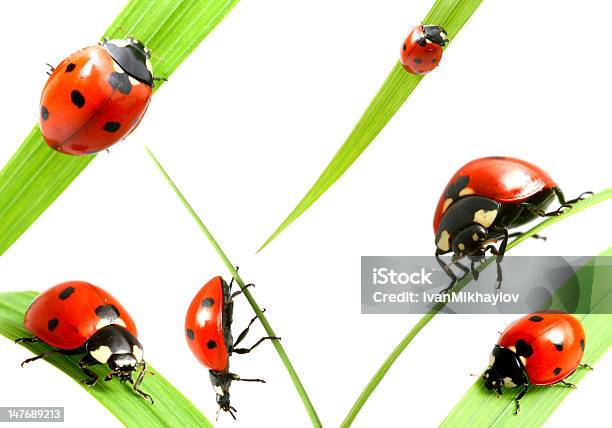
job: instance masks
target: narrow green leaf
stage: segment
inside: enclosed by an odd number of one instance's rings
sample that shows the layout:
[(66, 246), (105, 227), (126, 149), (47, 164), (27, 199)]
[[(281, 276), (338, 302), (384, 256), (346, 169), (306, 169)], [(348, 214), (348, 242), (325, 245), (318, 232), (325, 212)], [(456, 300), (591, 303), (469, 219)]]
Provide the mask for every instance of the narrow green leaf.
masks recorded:
[[(58, 368), (71, 377), (121, 421), (125, 426), (145, 426), (149, 427), (162, 426), (201, 427), (212, 427), (211, 423), (198, 411), (196, 407), (155, 370), (149, 367), (155, 374), (146, 377), (142, 384), (142, 389), (153, 397), (155, 401), (153, 405), (135, 393), (130, 386), (115, 380), (107, 382), (100, 381), (93, 388), (79, 383), (85, 377), (78, 365), (80, 356), (66, 356), (58, 354), (53, 354), (44, 360)], [(21, 337), (30, 337), (31, 335), (22, 325), (24, 314), (33, 299), (38, 295), (35, 291), (0, 293), (0, 333), (12, 340)], [(52, 348), (42, 343), (28, 344), (21, 344), (37, 355)], [(92, 370), (103, 378), (107, 372), (103, 366), (93, 366)], [(20, 361), (15, 361), (15, 367), (19, 367)], [(30, 364), (43, 363), (38, 361)], [(24, 355), (24, 359), (29, 356)]]
[[(60, 154), (48, 148), (44, 142), (38, 126), (36, 124), (18, 150), (0, 172), (0, 255), (4, 253), (21, 235), (55, 200), (96, 156), (74, 157)], [(126, 32), (145, 43), (153, 52), (152, 62), (156, 75), (167, 78), (234, 6), (239, 0), (184, 0), (168, 1), (131, 0), (117, 17), (105, 34), (108, 38), (124, 38)]]
[[(395, 348), (383, 363), (359, 396), (343, 422), (342, 427), (349, 427), (361, 409), (400, 355), (417, 335), (446, 305), (442, 303), (438, 303), (422, 317)], [(612, 198), (612, 188), (609, 188), (577, 203), (570, 209), (558, 217), (552, 217), (545, 220), (535, 226), (508, 244), (507, 251), (509, 251), (517, 245), (549, 226), (581, 211)], [(460, 280), (453, 288), (452, 292), (458, 292), (474, 279), (471, 273)], [(481, 271), (495, 261), (496, 257), (492, 256), (487, 259), (488, 260), (476, 269)]]
[[(230, 261), (212, 234), (181, 192), (160, 163), (146, 145), (145, 147), (149, 155), (163, 176), (211, 244), (227, 268), (242, 290), (249, 303), (269, 336), (277, 336), (261, 309), (246, 286), (235, 267)], [(308, 395), (280, 341), (274, 339), (272, 342), (292, 381), (301, 399), (314, 427), (322, 427), (321, 423), (314, 407)]]
[[(478, 426), (499, 427), (525, 427), (542, 426), (565, 397), (572, 392), (570, 388), (559, 386), (551, 386), (531, 387), (526, 395), (521, 401), (521, 410), (518, 415), (514, 416), (515, 406), (514, 399), (518, 392), (508, 390), (496, 400), (493, 393), (485, 388), (483, 382), (479, 378), (445, 419), (441, 426), (446, 427)], [(575, 316), (581, 321), (586, 333), (587, 344), (583, 361), (596, 368), (596, 363), (609, 349), (612, 344), (612, 337), (609, 333), (612, 329), (612, 315), (606, 314), (584, 314)], [(591, 277), (593, 282), (593, 289), (598, 289), (607, 293), (611, 291), (609, 283), (610, 279), (609, 273), (598, 275), (596, 260), (576, 272), (578, 276), (584, 271), (595, 270), (595, 276)], [(588, 374), (589, 370), (579, 368), (567, 381), (577, 385), (584, 376)], [(612, 247), (598, 256), (612, 256)]]
[[(294, 209), (258, 250), (258, 253), (273, 240), (288, 226), (301, 215), (325, 192), (339, 179), (376, 137), (403, 104), (424, 77), (406, 73), (398, 61), (350, 134), (318, 179)], [(450, 34), (451, 42), (483, 0), (437, 0), (423, 21), (423, 23), (442, 26)]]

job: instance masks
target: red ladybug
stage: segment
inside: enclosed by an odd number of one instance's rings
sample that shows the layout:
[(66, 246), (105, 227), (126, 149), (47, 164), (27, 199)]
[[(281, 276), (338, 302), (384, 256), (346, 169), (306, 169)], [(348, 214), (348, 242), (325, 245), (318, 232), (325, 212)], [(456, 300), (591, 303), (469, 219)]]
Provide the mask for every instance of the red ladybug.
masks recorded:
[(266, 382), (260, 379), (244, 379), (229, 371), (229, 358), (233, 353), (240, 354), (248, 353), (265, 340), (281, 339), (277, 337), (263, 337), (249, 348), (235, 348), (246, 337), (250, 327), (258, 317), (252, 318), (248, 325), (238, 336), (235, 341), (232, 336), (231, 329), (233, 313), (233, 298), (242, 293), (242, 290), (231, 293), (233, 278), (229, 285), (219, 275), (206, 283), (196, 295), (189, 306), (185, 320), (185, 332), (187, 342), (193, 354), (204, 366), (208, 367), (210, 380), (216, 393), (216, 399), (219, 409), (229, 412), (234, 419), (236, 410), (230, 403), (229, 389), (232, 381)]
[[(143, 348), (137, 338), (137, 330), (134, 322), (122, 305), (112, 296), (104, 290), (89, 283), (81, 281), (71, 281), (56, 285), (36, 297), (25, 314), (24, 325), (34, 336), (30, 338), (19, 338), (15, 342), (43, 342), (56, 348), (24, 361), (22, 365), (55, 353), (69, 355), (86, 353), (79, 362), (80, 369), (89, 377), (81, 382), (92, 387), (100, 377), (87, 367), (99, 364), (107, 364), (111, 370), (104, 379), (108, 381), (114, 377), (132, 384), (134, 390), (144, 398), (154, 400), (139, 388), (146, 372), (146, 363), (143, 359)], [(131, 376), (136, 370), (141, 370), (135, 382)]]
[(85, 155), (95, 153), (105, 149), (129, 135), (139, 124), (149, 104), (155, 79), (150, 62), (150, 51), (140, 42), (131, 38), (124, 40), (105, 40), (98, 45), (87, 47), (76, 52), (64, 59), (52, 72), (43, 90), (40, 103), (40, 127), (44, 138), (49, 147), (60, 152), (73, 155)]
[(487, 390), (495, 391), (498, 395), (502, 394), (502, 385), (509, 388), (521, 387), (523, 388), (516, 398), (515, 415), (520, 410), (519, 401), (526, 393), (530, 385), (550, 385), (559, 383), (572, 388), (576, 386), (564, 380), (579, 367), (590, 368), (590, 366), (581, 363), (585, 347), (585, 332), (580, 322), (573, 316), (563, 313), (544, 312), (526, 315), (513, 323), (502, 333), (492, 352), (489, 366), (482, 376)]
[(442, 27), (431, 25), (424, 25), (420, 24), (413, 28), (406, 39), (402, 47), (401, 54), (401, 62), (405, 70), (410, 73), (420, 75), (428, 73), (434, 69), (440, 62), (443, 52), (443, 48), (449, 40), (447, 37), (447, 33)]
[[(457, 277), (439, 256), (451, 252), (453, 253), (452, 263), (467, 274), (471, 270), (459, 263), (460, 258), (467, 257), (471, 262), (471, 269), (476, 280), (479, 274), (474, 268), (474, 263), (483, 260), (486, 250), (497, 256), (497, 287), (501, 287), (502, 273), (500, 264), (504, 256), (509, 237), (519, 236), (520, 232), (510, 234), (508, 230), (521, 226), (538, 217), (558, 216), (573, 204), (593, 192), (585, 192), (577, 198), (567, 201), (562, 192), (555, 182), (545, 171), (534, 165), (519, 159), (499, 156), (476, 159), (461, 167), (453, 176), (440, 197), (434, 216), (434, 226), (436, 249), (435, 257), (440, 265), (451, 279), (450, 285), (443, 292), (447, 291), (457, 282)], [(561, 206), (556, 211), (544, 212), (556, 196)], [(499, 249), (491, 244), (501, 239)]]

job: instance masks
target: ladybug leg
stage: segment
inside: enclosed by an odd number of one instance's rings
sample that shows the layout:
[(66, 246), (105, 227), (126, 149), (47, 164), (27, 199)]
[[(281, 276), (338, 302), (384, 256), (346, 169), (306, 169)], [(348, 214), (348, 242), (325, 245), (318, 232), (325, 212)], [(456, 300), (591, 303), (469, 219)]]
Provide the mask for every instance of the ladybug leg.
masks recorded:
[(584, 368), (589, 370), (593, 370), (593, 367), (588, 364), (584, 363), (582, 363), (578, 365), (580, 366), (578, 367)]
[(37, 337), (36, 336), (32, 337), (24, 337), (15, 339), (14, 343), (36, 343), (40, 341), (41, 340)]
[[(511, 233), (507, 236), (510, 238), (514, 238), (518, 237), (524, 233), (524, 232), (517, 231), (512, 233)], [(533, 234), (535, 235), (530, 236), (531, 238), (538, 239), (545, 241), (547, 240), (547, 237), (542, 235), (537, 234)]]
[(563, 203), (560, 207), (553, 211), (546, 212), (541, 208), (531, 203), (523, 202), (524, 203), (517, 204), (531, 213), (540, 217), (553, 217), (558, 216), (564, 213), (568, 209), (572, 207), (572, 205), (568, 203)]
[(569, 200), (566, 201), (563, 193), (560, 188), (556, 187), (553, 190), (558, 200), (561, 205), (571, 205), (584, 199), (595, 194), (591, 191), (587, 191), (582, 193), (576, 198)]
[(92, 387), (96, 384), (99, 379), (99, 377), (96, 373), (86, 367), (98, 364), (100, 363), (94, 359), (91, 355), (87, 354), (79, 361), (79, 366), (84, 374), (90, 378), (81, 380), (81, 383)]
[(572, 389), (577, 389), (576, 385), (573, 384), (569, 382), (564, 381), (566, 380), (562, 380), (559, 382), (563, 384), (563, 385)]
[(265, 380), (261, 379), (243, 378), (242, 378), (238, 375), (234, 373), (230, 373), (230, 376), (233, 381), (255, 382), (266, 383)]
[(458, 279), (456, 275), (454, 274), (450, 268), (449, 264), (446, 263), (439, 257), (441, 253), (437, 250), (436, 251), (435, 256), (436, 260), (445, 273), (450, 277), (451, 281), (448, 287), (441, 291), (440, 294), (444, 294), (448, 292), (456, 283)]
[(515, 399), (515, 413), (513, 414), (517, 415), (520, 410), (520, 400), (524, 397), (528, 390), (529, 386), (530, 385), (525, 385), (523, 389), (517, 396)]
[(154, 404), (154, 401), (151, 396), (140, 389), (140, 386), (143, 380), (146, 373), (147, 365), (146, 361), (142, 361), (141, 366), (141, 371), (138, 376), (136, 380), (133, 384), (133, 389), (146, 400), (147, 399), (151, 401), (151, 404)]
[[(261, 338), (253, 345), (249, 348), (235, 348), (231, 351), (237, 354), (245, 354), (250, 352), (259, 345), (266, 340), (278, 340), (282, 339), (279, 337), (271, 336), (267, 336)], [(244, 380), (246, 379), (242, 379), (240, 380)]]
[(55, 69), (51, 64), (47, 63), (46, 64), (50, 69), (50, 73), (48, 70), (46, 74), (50, 76), (55, 70)]
[[(232, 346), (236, 346), (237, 345), (245, 338), (248, 333), (250, 328), (255, 321), (257, 320), (257, 315), (250, 320), (250, 321), (246, 328), (239, 334), (237, 338), (234, 342)], [(265, 312), (265, 309), (263, 309), (262, 312)]]
[(251, 283), (247, 284), (246, 283), (245, 287), (240, 290), (235, 292), (231, 295), (231, 299), (232, 299), (237, 296), (243, 293), (247, 288), (251, 287), (255, 287), (255, 284)]
[(50, 355), (56, 353), (63, 353), (63, 350), (58, 349), (55, 349), (48, 351), (34, 357), (26, 359), (21, 363), (21, 367), (24, 367), (24, 365), (39, 359), (44, 358), (45, 358)]

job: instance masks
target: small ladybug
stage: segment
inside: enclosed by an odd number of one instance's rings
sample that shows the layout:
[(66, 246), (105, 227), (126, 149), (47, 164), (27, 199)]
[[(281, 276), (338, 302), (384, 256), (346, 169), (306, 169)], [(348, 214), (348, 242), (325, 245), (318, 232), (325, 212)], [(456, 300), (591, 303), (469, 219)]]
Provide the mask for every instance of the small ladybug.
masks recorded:
[[(58, 353), (66, 355), (85, 354), (79, 362), (79, 367), (88, 378), (81, 381), (85, 385), (94, 386), (100, 377), (87, 367), (99, 364), (107, 364), (111, 371), (106, 376), (104, 380), (109, 382), (114, 376), (123, 382), (128, 382), (133, 385), (133, 389), (144, 398), (153, 401), (151, 397), (139, 388), (146, 372), (146, 363), (143, 359), (143, 348), (137, 338), (137, 331), (134, 321), (120, 303), (106, 291), (89, 283), (81, 281), (71, 281), (56, 285), (36, 297), (25, 314), (24, 325), (34, 336), (16, 339), (16, 342), (43, 342), (56, 348), (24, 361), (21, 365)], [(132, 376), (136, 370), (141, 370), (135, 382)]]
[[(442, 268), (451, 279), (451, 283), (443, 292), (447, 292), (457, 282), (457, 277), (450, 268), (439, 256), (451, 252), (453, 253), (452, 263), (467, 274), (471, 270), (476, 280), (479, 272), (474, 269), (474, 264), (483, 260), (487, 250), (497, 256), (497, 289), (501, 286), (502, 277), (501, 262), (504, 256), (508, 239), (520, 235), (520, 232), (509, 233), (509, 229), (523, 225), (538, 217), (558, 216), (575, 203), (593, 192), (585, 192), (575, 199), (566, 200), (561, 190), (554, 181), (545, 171), (530, 163), (516, 158), (498, 156), (476, 159), (461, 167), (453, 176), (440, 197), (434, 216), (434, 226), (436, 250), (435, 257)], [(544, 212), (556, 196), (561, 206), (556, 210), (551, 212)], [(471, 261), (471, 269), (458, 262), (465, 256)], [(498, 249), (492, 244), (501, 239)], [(545, 239), (537, 235), (533, 237)]]
[(413, 28), (406, 39), (402, 47), (401, 54), (401, 62), (404, 69), (410, 73), (420, 75), (428, 73), (434, 69), (440, 62), (443, 52), (443, 48), (448, 42), (447, 32), (441, 27), (432, 25), (424, 25), (420, 24)]
[(150, 61), (150, 52), (143, 43), (132, 38), (124, 40), (105, 40), (98, 45), (84, 48), (70, 55), (54, 68), (43, 90), (40, 103), (40, 127), (44, 138), (48, 146), (57, 151), (72, 155), (86, 155), (95, 153), (105, 149), (128, 136), (139, 124), (150, 102), (154, 81), (161, 79), (154, 77)]
[[(233, 313), (233, 298), (241, 294), (243, 289), (232, 293), (233, 278), (229, 284), (218, 275), (206, 283), (196, 295), (189, 306), (185, 320), (185, 331), (187, 343), (195, 357), (205, 366), (209, 368), (209, 377), (216, 394), (216, 400), (220, 410), (228, 411), (234, 419), (236, 410), (230, 403), (229, 389), (232, 381), (266, 382), (260, 379), (245, 379), (229, 371), (229, 358), (233, 353), (240, 354), (247, 354), (265, 340), (281, 339), (277, 337), (263, 337), (249, 348), (240, 348), (236, 347), (246, 336), (257, 317), (252, 318), (248, 325), (238, 336), (236, 340), (233, 339), (231, 328)], [(246, 287), (254, 285), (249, 283)]]
[(487, 389), (502, 395), (502, 385), (509, 388), (522, 387), (521, 391), (515, 399), (515, 415), (520, 409), (519, 401), (524, 397), (530, 385), (549, 385), (560, 383), (572, 389), (576, 386), (564, 380), (579, 367), (591, 369), (589, 365), (580, 363), (585, 349), (585, 332), (580, 322), (574, 317), (565, 313), (544, 312), (527, 315), (512, 323), (501, 335), (492, 352), (488, 367), (482, 376)]

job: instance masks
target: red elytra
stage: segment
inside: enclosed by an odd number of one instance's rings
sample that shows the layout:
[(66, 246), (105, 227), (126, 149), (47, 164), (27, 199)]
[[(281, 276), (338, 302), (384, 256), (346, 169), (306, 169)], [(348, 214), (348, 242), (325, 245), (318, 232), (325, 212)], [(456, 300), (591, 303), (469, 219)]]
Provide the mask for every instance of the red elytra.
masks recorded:
[(32, 334), (51, 346), (66, 350), (80, 348), (96, 332), (107, 325), (116, 324), (126, 328), (136, 338), (137, 332), (134, 321), (125, 309), (114, 297), (104, 290), (87, 282), (79, 281), (69, 281), (54, 286), (37, 296), (28, 309), (25, 315), (24, 325)]
[(225, 281), (221, 277), (217, 276), (208, 281), (195, 296), (188, 309), (185, 320), (185, 331), (188, 344), (192, 352), (201, 363), (210, 369), (216, 371), (224, 371), (228, 366), (228, 356), (226, 343), (223, 330), (224, 286)]
[(450, 205), (460, 197), (471, 195), (482, 196), (503, 203), (513, 203), (523, 201), (543, 190), (557, 187), (556, 182), (542, 169), (526, 161), (516, 158), (499, 156), (480, 158), (469, 162), (460, 168), (452, 177), (441, 195), (436, 208), (433, 221), (434, 231), (437, 233), (440, 220)]
[(446, 33), (441, 27), (418, 25), (411, 30), (401, 48), (400, 60), (404, 69), (410, 73), (420, 75), (428, 73), (438, 66), (443, 54), (443, 47), (447, 42)]
[[(57, 151), (73, 155), (85, 155), (95, 153), (105, 149), (128, 136), (139, 124), (149, 104), (152, 94), (153, 81), (146, 78), (138, 80), (128, 67), (124, 69), (113, 57), (107, 47), (111, 43), (120, 43), (120, 41), (111, 41), (99, 46), (91, 46), (75, 52), (62, 61), (52, 72), (43, 90), (40, 103), (40, 128), (47, 145)], [(148, 50), (139, 42), (129, 39), (121, 49), (129, 49), (125, 46), (142, 46), (141, 55), (149, 55)], [(139, 60), (146, 62), (146, 68), (151, 66), (144, 56)], [(139, 51), (132, 49), (129, 54)]]
[(549, 385), (563, 380), (575, 371), (582, 359), (584, 352), (586, 338), (584, 330), (580, 322), (573, 316), (563, 313), (552, 313), (546, 312), (527, 315), (514, 322), (503, 332), (498, 341), (500, 347), (517, 349), (525, 359), (523, 364), (530, 383), (536, 385)]

